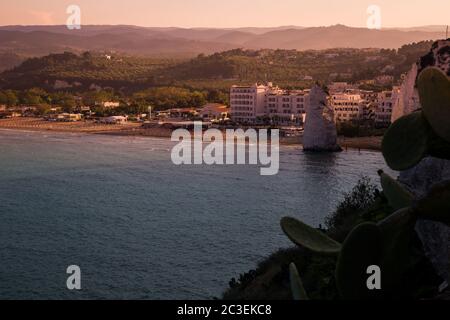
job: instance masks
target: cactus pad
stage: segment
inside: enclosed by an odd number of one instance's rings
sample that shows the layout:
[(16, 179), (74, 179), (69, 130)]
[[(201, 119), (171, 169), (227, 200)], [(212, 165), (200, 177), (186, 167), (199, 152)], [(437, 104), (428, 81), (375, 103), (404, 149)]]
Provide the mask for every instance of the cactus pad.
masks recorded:
[(341, 248), (340, 244), (323, 233), (314, 228), (311, 227), (296, 219), (288, 217), (286, 217), (281, 220), (281, 226), (284, 232), (289, 238), (293, 242), (298, 245), (306, 248), (315, 252), (329, 254), (335, 254), (339, 252)]
[(383, 273), (383, 290), (386, 292), (393, 292), (401, 285), (405, 272), (409, 265), (410, 261), (410, 245), (415, 226), (417, 219), (413, 209), (409, 208), (403, 208), (388, 217), (378, 224), (382, 233), (383, 239), (383, 253), (381, 261), (381, 266)]
[(375, 223), (365, 223), (356, 227), (349, 235), (343, 244), (341, 252), (339, 256), (336, 268), (336, 283), (341, 297), (344, 299), (356, 300), (374, 297), (377, 293), (369, 290), (367, 287), (367, 280), (369, 276), (367, 272), (368, 267), (375, 265), (380, 265), (382, 252), (382, 234), (380, 229)]
[(429, 155), (438, 158), (450, 160), (450, 142), (440, 137), (435, 133), (433, 132), (428, 141), (428, 149)]
[(419, 163), (426, 154), (428, 149), (427, 144), (431, 129), (421, 112), (414, 112), (399, 119), (393, 123), (386, 133), (383, 139), (382, 146), (383, 155), (390, 168), (394, 170), (401, 171), (408, 169)]
[(416, 205), (415, 209), (420, 217), (429, 220), (438, 221), (446, 224), (450, 226), (450, 181), (445, 181), (434, 186), (428, 194), (428, 195), (418, 201)]
[(436, 134), (450, 143), (450, 80), (440, 69), (431, 67), (433, 68), (428, 68), (422, 71), (418, 79), (418, 86), (421, 103), (425, 117), (428, 121)]
[(381, 183), (384, 193), (390, 204), (395, 210), (399, 210), (406, 207), (411, 207), (413, 199), (413, 194), (406, 190), (399, 182), (388, 175), (382, 171), (379, 172), (381, 179)]
[(293, 297), (294, 300), (309, 300), (308, 296), (305, 290), (301, 279), (298, 272), (296, 265), (292, 262), (289, 267), (290, 275), (290, 284)]

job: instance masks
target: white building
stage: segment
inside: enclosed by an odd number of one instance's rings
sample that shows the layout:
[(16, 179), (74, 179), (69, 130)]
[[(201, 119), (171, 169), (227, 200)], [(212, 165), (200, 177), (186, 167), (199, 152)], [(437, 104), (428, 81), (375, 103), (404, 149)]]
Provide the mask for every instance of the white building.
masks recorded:
[[(270, 83), (266, 86), (262, 85), (244, 86), (233, 86), (230, 93), (231, 115), (231, 119), (240, 123), (257, 124), (270, 123), (276, 125), (299, 125), (303, 123), (309, 103), (310, 94), (310, 90), (284, 90), (274, 86)], [(396, 90), (379, 92), (356, 89), (344, 82), (336, 82), (332, 84), (330, 92), (330, 102), (334, 112), (335, 122), (337, 123), (341, 122), (373, 120), (377, 126), (389, 126), (392, 115), (393, 106), (396, 99)]]
[(102, 102), (102, 106), (105, 108), (110, 109), (118, 108), (120, 106), (120, 102), (110, 101), (105, 101), (107, 102)]
[(354, 89), (355, 87), (352, 85), (350, 85), (346, 82), (333, 82), (328, 85), (328, 88), (330, 92), (330, 93), (334, 93), (343, 92), (350, 89)]
[(269, 86), (265, 86), (256, 84), (252, 86), (232, 86), (230, 93), (230, 97), (231, 115), (233, 120), (237, 122), (246, 123), (255, 123), (257, 118), (264, 115), (264, 101), (265, 95), (269, 89)]
[(357, 121), (364, 119), (364, 113), (367, 101), (362, 98), (360, 94), (336, 93), (331, 96), (331, 103), (334, 110), (335, 120), (336, 123), (340, 122)]
[(266, 86), (256, 84), (248, 87), (240, 86), (232, 86), (230, 94), (231, 116), (234, 121), (242, 123), (261, 123), (268, 119), (275, 124), (286, 124), (301, 123), (307, 107), (309, 91), (295, 90), (289, 91), (274, 87), (270, 83)]
[(101, 123), (108, 124), (123, 124), (127, 123), (128, 119), (128, 117), (124, 116), (112, 116), (108, 117), (102, 118), (98, 121)]
[(381, 127), (388, 127), (391, 123), (392, 113), (394, 101), (395, 97), (394, 96), (393, 91), (385, 91), (378, 93), (377, 110), (376, 109), (375, 124)]
[(224, 120), (228, 118), (229, 116), (230, 110), (231, 109), (226, 106), (222, 104), (214, 103), (210, 103), (205, 105), (201, 108), (200, 115), (202, 119), (207, 121), (214, 120)]
[(288, 91), (277, 88), (272, 88), (265, 94), (265, 115), (269, 117), (274, 124), (291, 124), (295, 123), (298, 124), (303, 122), (304, 114), (306, 114), (306, 110), (309, 99), (309, 91), (297, 90)]

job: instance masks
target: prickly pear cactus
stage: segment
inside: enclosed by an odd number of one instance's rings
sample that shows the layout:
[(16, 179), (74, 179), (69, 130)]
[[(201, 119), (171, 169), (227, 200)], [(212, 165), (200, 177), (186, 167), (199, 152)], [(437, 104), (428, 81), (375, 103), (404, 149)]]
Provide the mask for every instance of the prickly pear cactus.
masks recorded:
[(399, 210), (406, 207), (411, 207), (413, 200), (413, 194), (407, 190), (396, 180), (380, 170), (379, 174), (381, 178), (381, 185), (383, 189), (384, 193), (388, 200), (390, 204), (395, 210)]
[(383, 155), (389, 167), (396, 171), (400, 171), (408, 169), (418, 164), (428, 153), (428, 138), (431, 132), (431, 129), (421, 111), (412, 113), (397, 120), (388, 130), (385, 135), (382, 142), (382, 147)]
[(427, 68), (419, 75), (418, 82), (418, 87), (423, 113), (436, 134), (450, 143), (450, 80), (439, 68)]
[(349, 300), (363, 299), (372, 297), (374, 293), (370, 291), (367, 286), (367, 268), (374, 265), (379, 265), (381, 261), (382, 251), (382, 234), (380, 229), (375, 223), (365, 223), (356, 227), (349, 235), (343, 244), (337, 263), (336, 270), (336, 284), (341, 297)]
[(290, 279), (291, 289), (294, 300), (309, 300), (308, 296), (303, 286), (303, 284), (298, 272), (296, 265), (292, 262), (289, 267), (290, 273)]
[[(418, 219), (443, 223), (450, 226), (450, 180), (436, 185), (424, 196), (418, 197), (409, 191), (395, 179), (381, 171), (379, 171), (383, 192), (391, 207), (397, 211), (378, 223), (363, 223), (356, 226), (347, 237), (342, 245), (321, 232), (293, 218), (283, 218), (280, 225), (287, 236), (296, 244), (317, 253), (332, 253), (338, 255), (335, 273), (336, 285), (342, 299), (351, 299), (396, 297), (396, 293), (402, 289), (402, 278), (410, 263), (411, 257), (411, 242)], [(450, 160), (450, 82), (448, 77), (438, 68), (429, 68), (422, 71), (418, 80), (418, 86), (423, 109), (402, 117), (393, 123), (383, 139), (382, 150), (387, 163), (392, 169), (400, 171), (412, 168), (430, 155)], [(367, 268), (373, 265), (379, 266), (383, 273), (383, 291), (369, 291), (367, 284)], [(292, 290), (297, 298), (306, 296), (295, 266), (291, 266), (291, 280)]]
[(286, 217), (281, 220), (281, 226), (284, 232), (289, 238), (293, 242), (298, 245), (309, 249), (317, 253), (334, 254), (339, 252), (342, 246), (337, 242), (330, 238), (325, 234), (313, 228), (294, 218)]
[(427, 195), (418, 201), (415, 207), (415, 210), (422, 219), (425, 219), (444, 223), (450, 226), (450, 181), (446, 181), (435, 185)]

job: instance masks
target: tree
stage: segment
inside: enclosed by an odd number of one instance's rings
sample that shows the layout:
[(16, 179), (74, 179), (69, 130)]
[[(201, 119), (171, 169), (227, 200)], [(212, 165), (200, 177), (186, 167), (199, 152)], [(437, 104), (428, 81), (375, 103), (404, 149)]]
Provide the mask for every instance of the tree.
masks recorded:
[(19, 102), (16, 92), (15, 92), (11, 90), (5, 90), (7, 91), (0, 92), (0, 104), (4, 104), (10, 107), (12, 106), (16, 106)]
[(76, 102), (74, 96), (68, 93), (63, 93), (60, 92), (53, 94), (52, 98), (53, 104), (60, 106), (65, 112), (73, 112), (76, 106)]
[(20, 94), (20, 103), (26, 105), (38, 105), (43, 102), (40, 95), (36, 90), (31, 89), (25, 91)]

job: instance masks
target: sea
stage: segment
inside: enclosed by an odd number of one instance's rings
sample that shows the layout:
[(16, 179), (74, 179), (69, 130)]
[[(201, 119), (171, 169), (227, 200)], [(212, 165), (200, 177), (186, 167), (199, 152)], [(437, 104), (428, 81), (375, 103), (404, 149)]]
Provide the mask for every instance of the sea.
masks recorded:
[[(285, 216), (292, 216), (318, 227), (363, 176), (368, 176), (378, 185), (377, 170), (387, 168), (380, 152), (351, 150), (333, 154), (305, 154), (299, 146), (280, 146), (280, 172), (273, 176), (261, 176), (259, 165), (206, 165), (176, 166), (171, 160), (171, 149), (176, 144), (168, 139), (63, 133), (0, 130), (0, 299), (143, 299), (211, 299), (222, 295), (231, 278), (255, 268), (260, 261), (278, 249), (292, 247), (291, 243), (281, 231), (279, 220)], [(68, 266), (79, 266), (81, 290), (68, 290)]]

